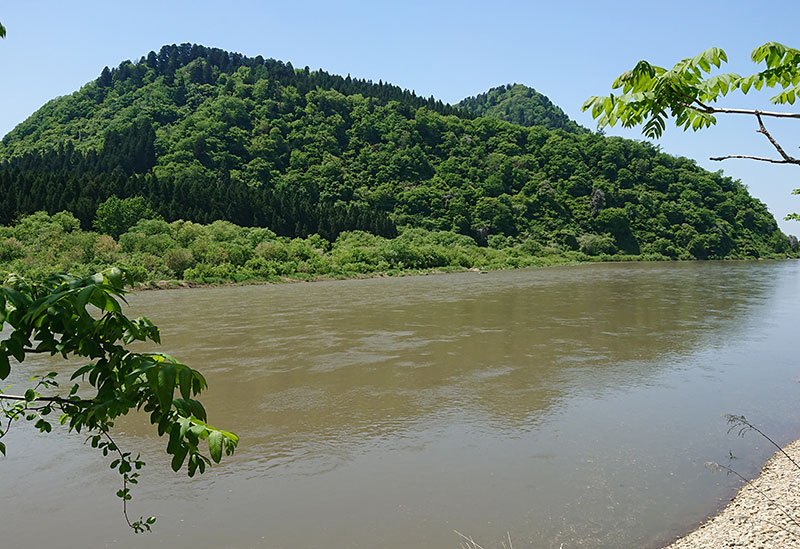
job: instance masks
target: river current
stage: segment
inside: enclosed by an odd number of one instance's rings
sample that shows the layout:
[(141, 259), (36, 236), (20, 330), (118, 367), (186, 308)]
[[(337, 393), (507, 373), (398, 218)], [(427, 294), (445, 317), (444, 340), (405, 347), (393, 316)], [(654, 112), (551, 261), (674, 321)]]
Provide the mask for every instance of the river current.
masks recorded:
[[(487, 548), (498, 547), (508, 531), (515, 547), (659, 547), (692, 528), (723, 505), (739, 487), (735, 479), (708, 470), (704, 463), (716, 461), (753, 477), (773, 449), (751, 433), (742, 439), (727, 431), (724, 413), (743, 414), (782, 444), (800, 436), (797, 331), (800, 320), (800, 265), (799, 261), (599, 264), (499, 272), (148, 292), (129, 295), (129, 314), (147, 316), (162, 328), (163, 350), (205, 373), (211, 388), (203, 395), (211, 423), (237, 433), (242, 439), (236, 454), (192, 480), (171, 471), (160, 440), (144, 418), (122, 421), (117, 438), (122, 446), (142, 453), (148, 463), (130, 504), (132, 515), (158, 515), (153, 534), (135, 536), (127, 531), (116, 495), (118, 474), (77, 435), (59, 430), (44, 436), (19, 422), (5, 438), (9, 456), (0, 459), (2, 546), (61, 547), (342, 547), (459, 547), (458, 530)], [(13, 383), (54, 368), (41, 358), (17, 369)]]

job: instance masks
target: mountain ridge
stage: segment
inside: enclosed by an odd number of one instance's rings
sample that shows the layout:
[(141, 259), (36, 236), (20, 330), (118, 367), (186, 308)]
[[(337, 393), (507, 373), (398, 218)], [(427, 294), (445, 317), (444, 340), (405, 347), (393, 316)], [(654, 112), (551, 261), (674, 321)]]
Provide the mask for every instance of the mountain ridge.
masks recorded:
[[(751, 197), (741, 183), (700, 168), (693, 161), (662, 154), (651, 145), (582, 130), (548, 129), (540, 125), (522, 126), (471, 112), (391, 85), (292, 67), (291, 63), (227, 52), (198, 45), (167, 45), (133, 63), (125, 61), (71, 95), (51, 100), (0, 142), (0, 224), (39, 210), (73, 212), (84, 227), (90, 227), (98, 205), (109, 197), (144, 196), (167, 221), (182, 219), (203, 223), (224, 219), (244, 226), (268, 227), (279, 235), (304, 237), (315, 233), (332, 240), (344, 231), (361, 230), (388, 237), (407, 227), (461, 233), (486, 246), (526, 245), (531, 249), (588, 250), (598, 253), (650, 254), (676, 258), (749, 257), (791, 252), (791, 244), (761, 202)], [(495, 88), (485, 95), (497, 105), (508, 99), (527, 98), (543, 104), (544, 96), (520, 85)]]

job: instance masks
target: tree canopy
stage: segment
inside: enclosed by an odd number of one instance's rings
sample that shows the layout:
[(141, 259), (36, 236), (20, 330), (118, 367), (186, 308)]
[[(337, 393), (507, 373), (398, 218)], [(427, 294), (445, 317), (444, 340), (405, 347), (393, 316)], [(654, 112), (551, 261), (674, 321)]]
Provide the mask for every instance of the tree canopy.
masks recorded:
[(97, 207), (96, 213), (93, 225), (98, 231), (117, 239), (140, 221), (150, 219), (156, 219), (160, 217), (151, 207), (148, 201), (140, 196), (121, 199), (115, 196), (111, 196)]
[(534, 89), (520, 84), (511, 84), (490, 89), (486, 92), (460, 101), (457, 106), (480, 116), (495, 118), (524, 126), (541, 126), (551, 129), (562, 129), (569, 132), (580, 133), (586, 130), (573, 121), (557, 106), (547, 97)]

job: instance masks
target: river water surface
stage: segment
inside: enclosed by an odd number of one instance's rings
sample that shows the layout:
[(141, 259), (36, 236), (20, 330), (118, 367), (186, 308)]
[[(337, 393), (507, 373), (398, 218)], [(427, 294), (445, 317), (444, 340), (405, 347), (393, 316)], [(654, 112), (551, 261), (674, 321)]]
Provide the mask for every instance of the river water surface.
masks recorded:
[[(729, 435), (722, 413), (743, 414), (784, 443), (800, 436), (797, 331), (800, 320), (800, 262), (606, 264), (499, 272), (136, 293), (130, 297), (130, 314), (145, 314), (162, 328), (162, 349), (205, 373), (210, 387), (204, 398), (211, 423), (238, 433), (242, 441), (237, 453), (195, 480), (173, 473), (163, 452), (167, 440), (155, 438), (145, 420), (129, 420), (120, 425), (120, 445), (142, 453), (148, 464), (130, 505), (132, 515), (158, 515), (153, 534), (136, 536), (127, 531), (115, 493), (119, 476), (79, 436), (55, 430), (49, 435), (34, 433), (30, 425), (16, 424), (6, 438), (8, 457), (0, 459), (0, 547), (91, 547), (458, 548), (457, 529), (487, 548), (498, 547), (508, 531), (516, 547), (659, 547), (685, 532), (723, 505), (738, 487), (734, 479), (709, 471), (703, 464), (715, 460), (753, 477), (773, 450), (756, 437)], [(15, 382), (53, 367), (39, 360), (17, 369)]]

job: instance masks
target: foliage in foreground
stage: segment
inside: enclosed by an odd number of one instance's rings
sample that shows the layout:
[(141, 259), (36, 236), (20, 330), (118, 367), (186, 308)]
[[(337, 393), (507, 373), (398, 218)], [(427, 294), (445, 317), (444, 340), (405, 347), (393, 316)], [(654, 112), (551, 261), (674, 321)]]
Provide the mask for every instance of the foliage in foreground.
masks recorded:
[[(130, 485), (136, 484), (143, 461), (118, 445), (111, 435), (116, 419), (138, 409), (148, 413), (160, 436), (168, 436), (166, 451), (171, 457), (172, 470), (178, 471), (185, 465), (189, 476), (204, 472), (205, 466), (235, 452), (238, 436), (208, 425), (204, 407), (196, 397), (207, 385), (202, 374), (165, 354), (132, 352), (126, 347), (135, 341), (160, 343), (159, 329), (145, 318), (129, 319), (123, 313), (118, 299), (123, 299), (123, 285), (133, 283), (125, 272), (114, 268), (85, 278), (59, 274), (36, 280), (10, 275), (0, 287), (0, 330), (9, 327), (0, 343), (0, 379), (5, 379), (33, 354), (61, 355), (65, 359), (78, 357), (89, 361), (71, 374), (69, 390), (61, 391), (57, 372), (31, 378), (32, 386), (19, 395), (12, 395), (0, 390), (0, 439), (15, 420), (27, 419), (42, 433), (50, 433), (54, 422), (66, 425), (69, 430), (85, 434), (91, 446), (114, 458), (110, 465), (122, 475), (122, 487), (116, 494), (122, 499), (125, 518), (135, 532), (149, 531), (154, 518), (129, 521), (126, 502), (131, 499)], [(6, 454), (6, 445), (0, 441), (0, 452)], [(201, 448), (207, 443), (208, 455)]]

